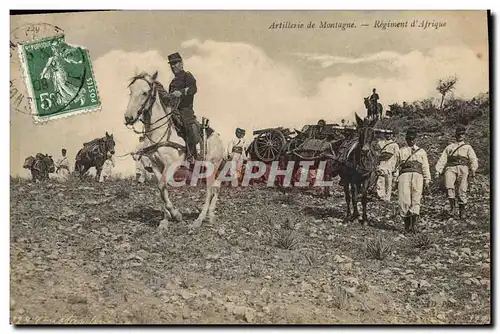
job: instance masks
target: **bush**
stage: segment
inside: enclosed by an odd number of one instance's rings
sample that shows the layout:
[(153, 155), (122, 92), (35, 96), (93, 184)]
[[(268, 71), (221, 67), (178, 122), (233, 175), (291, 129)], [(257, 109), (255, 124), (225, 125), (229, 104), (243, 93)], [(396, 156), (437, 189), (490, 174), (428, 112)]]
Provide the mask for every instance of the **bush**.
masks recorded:
[(490, 174), (490, 147), (491, 141), (490, 126), (490, 106), (489, 93), (484, 93), (470, 100), (456, 99), (452, 98), (447, 100), (442, 110), (438, 110), (435, 106), (432, 99), (421, 100), (410, 103), (404, 102), (401, 106), (397, 103), (389, 105), (388, 118), (380, 120), (376, 127), (390, 129), (400, 134), (396, 140), (404, 146), (404, 133), (408, 127), (414, 126), (421, 135), (418, 145), (426, 149), (431, 167), (435, 164), (442, 151), (453, 139), (457, 123), (466, 125), (468, 134), (466, 141), (472, 145), (479, 160), (479, 173)]

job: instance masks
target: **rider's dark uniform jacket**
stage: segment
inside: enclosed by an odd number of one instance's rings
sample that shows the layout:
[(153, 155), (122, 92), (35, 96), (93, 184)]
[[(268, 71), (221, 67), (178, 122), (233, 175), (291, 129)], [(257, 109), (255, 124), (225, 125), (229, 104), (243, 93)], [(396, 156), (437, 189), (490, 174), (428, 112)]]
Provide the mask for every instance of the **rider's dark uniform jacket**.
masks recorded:
[(195, 95), (197, 91), (196, 80), (191, 73), (186, 71), (182, 71), (177, 74), (171, 82), (169, 86), (169, 93), (173, 93), (174, 91), (178, 91), (182, 92), (181, 101), (179, 105), (179, 109), (188, 108), (193, 110), (194, 93)]
[(201, 137), (194, 112), (193, 108), (194, 100), (194, 95), (197, 91), (196, 79), (194, 77), (191, 73), (183, 70), (176, 75), (170, 83), (167, 93), (160, 83), (158, 87), (158, 92), (160, 99), (166, 103), (169, 99), (167, 95), (176, 91), (180, 91), (181, 93), (180, 102), (177, 109), (178, 109), (179, 113), (175, 113), (172, 117), (178, 129), (178, 134), (187, 142), (188, 146), (191, 146), (190, 151), (194, 153), (195, 149), (191, 145), (195, 145), (201, 141)]

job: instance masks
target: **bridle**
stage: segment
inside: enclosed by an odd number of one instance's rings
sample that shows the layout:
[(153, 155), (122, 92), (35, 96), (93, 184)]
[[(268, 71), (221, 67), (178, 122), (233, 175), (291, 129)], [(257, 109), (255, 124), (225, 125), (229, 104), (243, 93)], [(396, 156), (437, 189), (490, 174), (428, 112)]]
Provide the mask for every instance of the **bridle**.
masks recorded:
[[(361, 174), (365, 176), (374, 172), (378, 172), (378, 167), (366, 166), (366, 159), (375, 159), (376, 157), (372, 155), (373, 153), (371, 145), (371, 141), (367, 144), (368, 137), (367, 133), (371, 129), (363, 126), (360, 130), (359, 136), (360, 140), (362, 138), (363, 145), (358, 144), (357, 150), (359, 150), (359, 161), (356, 161), (356, 154), (354, 151), (354, 162), (357, 171)], [(369, 148), (367, 151), (363, 151), (363, 146), (368, 144)]]
[[(137, 77), (129, 84), (129, 88), (136, 80), (144, 80), (150, 88), (150, 92), (148, 96), (137, 111), (136, 116), (133, 121), (127, 124), (127, 127), (132, 124), (132, 130), (137, 134), (143, 135), (149, 139), (153, 144), (146, 148), (142, 149), (142, 151), (150, 150), (151, 148), (159, 145), (164, 139), (169, 140), (171, 134), (172, 116), (177, 109), (181, 99), (177, 99), (174, 106), (172, 106), (171, 111), (152, 123), (149, 122), (153, 105), (156, 101), (158, 90), (158, 85), (156, 81), (150, 81), (143, 77)], [(152, 132), (165, 126), (165, 125), (169, 125), (160, 139), (156, 142), (149, 136)], [(148, 129), (144, 129), (143, 131), (137, 131), (134, 126), (139, 119)], [(166, 121), (161, 124), (152, 128), (151, 127), (164, 119)]]

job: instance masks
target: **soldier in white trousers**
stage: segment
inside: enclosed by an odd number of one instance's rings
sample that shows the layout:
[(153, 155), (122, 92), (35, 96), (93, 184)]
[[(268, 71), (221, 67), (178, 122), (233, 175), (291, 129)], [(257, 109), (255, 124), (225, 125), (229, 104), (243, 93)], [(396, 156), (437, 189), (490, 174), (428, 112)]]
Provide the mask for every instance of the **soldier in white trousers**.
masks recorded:
[(478, 160), (475, 152), (471, 145), (464, 143), (466, 130), (465, 126), (461, 125), (456, 128), (455, 137), (455, 141), (447, 146), (442, 153), (435, 167), (436, 171), (436, 178), (438, 179), (444, 171), (444, 178), (448, 199), (450, 206), (450, 214), (453, 214), (456, 207), (456, 184), (458, 181), (458, 199), (459, 217), (463, 219), (466, 208), (467, 201), (468, 181), (469, 177), (474, 178), (478, 167)]
[(386, 202), (390, 202), (391, 198), (393, 178), (394, 170), (395, 172), (397, 154), (399, 150), (399, 146), (393, 139), (393, 132), (389, 130), (383, 134), (385, 138), (381, 140), (377, 143), (380, 149), (379, 162), (379, 171), (381, 175), (378, 177), (377, 184), (377, 193), (380, 199)]
[(405, 231), (416, 232), (420, 213), (421, 201), (424, 189), (428, 187), (431, 179), (430, 170), (426, 151), (416, 145), (417, 131), (413, 128), (409, 128), (406, 134), (407, 147), (401, 148), (396, 155), (396, 159), (398, 168), (395, 171), (395, 176), (398, 176), (398, 195), (399, 209), (405, 223)]

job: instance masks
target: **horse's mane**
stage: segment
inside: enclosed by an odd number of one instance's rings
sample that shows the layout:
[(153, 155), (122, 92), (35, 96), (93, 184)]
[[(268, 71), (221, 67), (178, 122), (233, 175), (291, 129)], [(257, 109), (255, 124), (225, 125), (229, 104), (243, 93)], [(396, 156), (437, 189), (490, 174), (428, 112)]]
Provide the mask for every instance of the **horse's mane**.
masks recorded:
[(148, 82), (151, 82), (151, 75), (148, 73), (144, 71), (141, 72), (130, 79), (130, 81), (127, 87), (129, 87), (133, 84), (138, 80), (140, 79), (144, 79)]
[(84, 142), (83, 145), (85, 146), (98, 143), (99, 142), (104, 141), (106, 137), (105, 136), (103, 137), (96, 138), (88, 142)]

